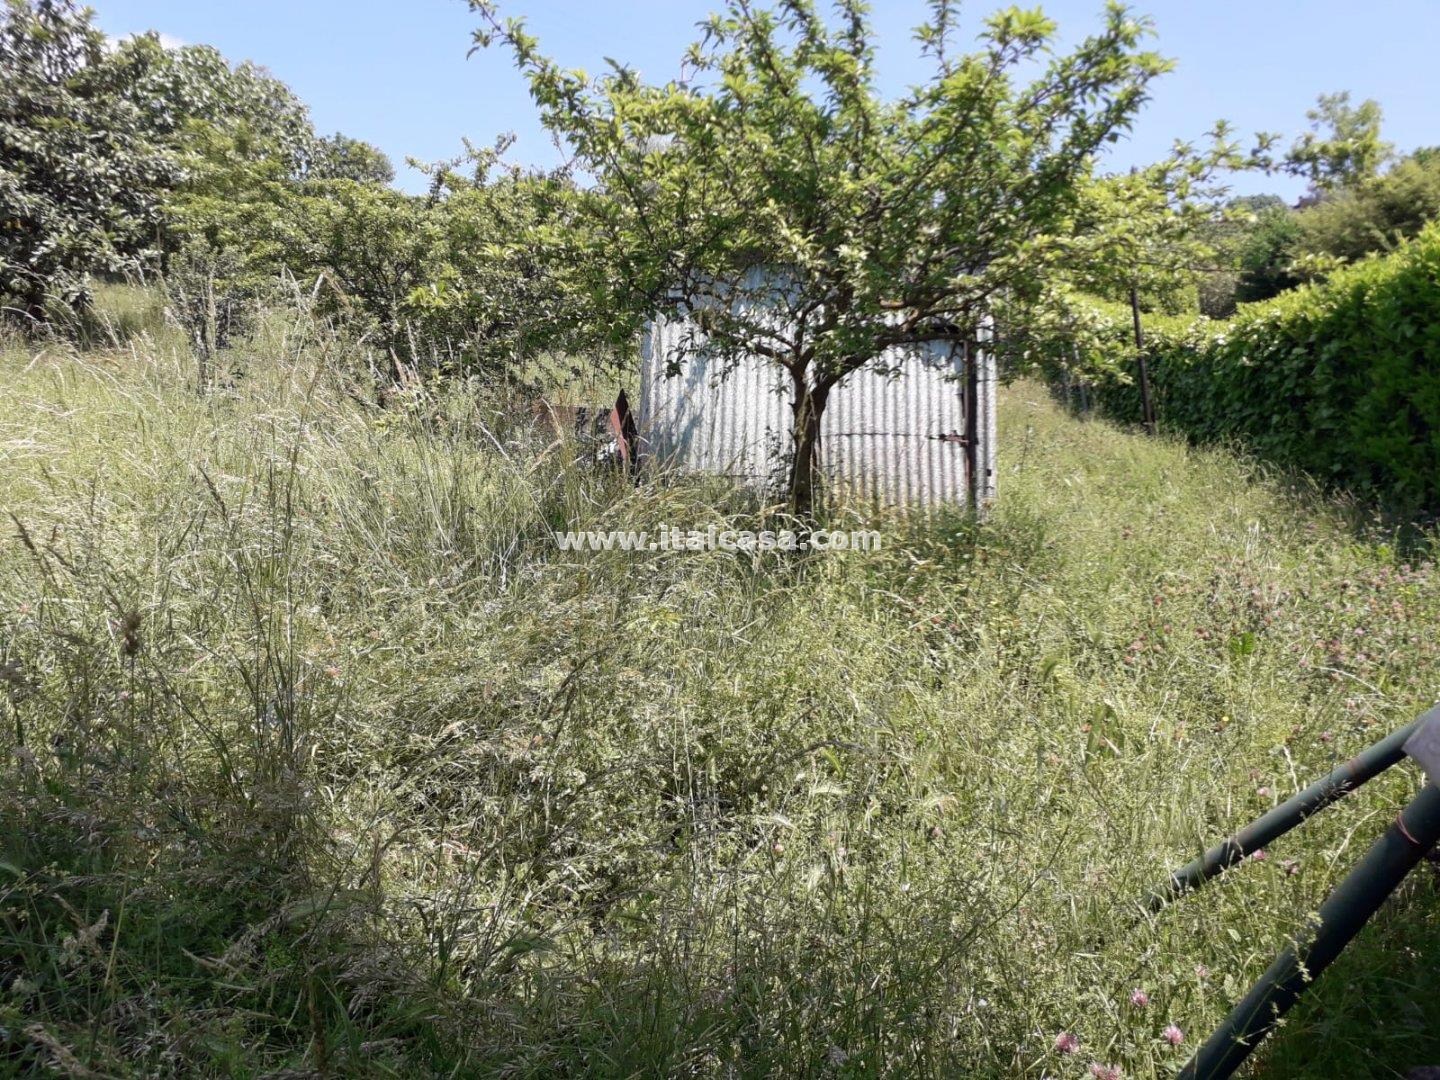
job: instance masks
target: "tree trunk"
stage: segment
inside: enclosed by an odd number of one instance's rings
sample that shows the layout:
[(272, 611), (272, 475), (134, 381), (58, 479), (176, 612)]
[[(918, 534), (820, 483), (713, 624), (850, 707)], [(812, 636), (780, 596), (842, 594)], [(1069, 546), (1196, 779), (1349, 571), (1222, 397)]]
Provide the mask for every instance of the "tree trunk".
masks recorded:
[(200, 396), (206, 395), (210, 388), (212, 373), (212, 360), (219, 345), (218, 338), (218, 320), (215, 275), (212, 268), (207, 274), (203, 287), (203, 300), (204, 310), (197, 338), (198, 380)]
[(792, 373), (793, 392), (792, 405), (792, 455), (789, 492), (791, 510), (799, 517), (810, 519), (816, 510), (816, 493), (819, 470), (819, 450), (821, 421), (828, 398), (829, 387), (810, 387), (804, 371)]
[(43, 288), (36, 288), (29, 291), (22, 301), (23, 311), (28, 321), (27, 329), (37, 329), (49, 325), (49, 311), (46, 294)]
[(1147, 359), (1145, 353), (1137, 289), (1133, 285), (1130, 289), (1130, 299), (1137, 356), (1138, 377), (1142, 408), (1142, 418), (1148, 433), (1152, 436), (1157, 435), (1157, 425), (1149, 377)]

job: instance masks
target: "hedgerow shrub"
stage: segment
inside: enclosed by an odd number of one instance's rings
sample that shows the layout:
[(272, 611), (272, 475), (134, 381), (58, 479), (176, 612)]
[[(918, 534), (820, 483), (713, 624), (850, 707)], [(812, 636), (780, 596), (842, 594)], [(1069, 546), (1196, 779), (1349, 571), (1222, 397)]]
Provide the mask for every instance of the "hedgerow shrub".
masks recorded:
[[(1150, 319), (1146, 343), (1159, 416), (1164, 425), (1200, 441), (1238, 440), (1263, 457), (1306, 470), (1318, 478), (1377, 498), (1399, 513), (1440, 513), (1440, 226), (1432, 226), (1393, 255), (1347, 267), (1323, 283), (1295, 290), (1262, 305), (1244, 306), (1231, 321)], [(1099, 402), (1116, 416), (1139, 420), (1139, 391), (1132, 381), (1112, 373), (1099, 379)], [(1118, 352), (1129, 348), (1129, 317), (1116, 315), (1100, 333)]]

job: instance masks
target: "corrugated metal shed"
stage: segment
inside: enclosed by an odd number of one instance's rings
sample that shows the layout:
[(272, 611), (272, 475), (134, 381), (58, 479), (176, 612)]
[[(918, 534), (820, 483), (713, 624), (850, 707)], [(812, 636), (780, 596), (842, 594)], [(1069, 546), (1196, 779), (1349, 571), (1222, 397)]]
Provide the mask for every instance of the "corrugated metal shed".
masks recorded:
[[(831, 483), (890, 505), (977, 504), (982, 508), (995, 496), (995, 367), (988, 349), (931, 345), (892, 350), (880, 359), (884, 369), (899, 369), (898, 375), (861, 368), (834, 388), (822, 421), (820, 463)], [(749, 481), (780, 480), (791, 425), (789, 377), (779, 366), (761, 357), (746, 357), (726, 373), (701, 351), (683, 349), (681, 341), (695, 329), (688, 323), (658, 317), (647, 324), (642, 338), (639, 423), (640, 455), (668, 467), (730, 475)], [(666, 375), (671, 359), (684, 357), (680, 375)]]

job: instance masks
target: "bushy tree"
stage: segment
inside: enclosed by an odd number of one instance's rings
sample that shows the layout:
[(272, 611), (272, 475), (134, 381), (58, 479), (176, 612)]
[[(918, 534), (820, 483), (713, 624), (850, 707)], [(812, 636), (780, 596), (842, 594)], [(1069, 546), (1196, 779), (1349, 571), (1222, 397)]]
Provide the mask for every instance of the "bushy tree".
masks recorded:
[(1091, 177), (1079, 186), (1077, 205), (1065, 231), (1051, 277), (1035, 304), (1007, 305), (1011, 337), (1021, 337), (1026, 360), (1065, 374), (1074, 368), (1078, 355), (1094, 356), (1096, 349), (1080, 346), (1089, 324), (1087, 314), (1096, 299), (1125, 305), (1129, 312), (1133, 339), (1124, 356), (1110, 355), (1106, 364), (1117, 368), (1120, 361), (1133, 361), (1148, 427), (1154, 430), (1156, 422), (1149, 390), (1141, 312), (1194, 312), (1200, 303), (1201, 285), (1223, 266), (1222, 248), (1228, 231), (1235, 228), (1237, 212), (1223, 179), (1230, 171), (1250, 167), (1263, 160), (1269, 138), (1262, 136), (1259, 147), (1243, 154), (1224, 122), (1217, 124), (1204, 149), (1180, 142), (1163, 161), (1125, 173)]
[[(1195, 156), (1186, 148), (1162, 163), (1124, 175), (1095, 178), (1081, 188), (1082, 196), (1068, 243), (1064, 271), (1083, 291), (1128, 304), (1132, 318), (1137, 373), (1146, 427), (1154, 434), (1156, 421), (1149, 384), (1141, 318), (1142, 308), (1173, 309), (1193, 300), (1195, 278), (1201, 265), (1212, 260), (1215, 253), (1205, 229), (1215, 211), (1203, 191), (1216, 166), (1208, 159)], [(1217, 152), (1222, 158), (1232, 153), (1223, 129), (1217, 133)]]
[(1202, 150), (1181, 142), (1163, 161), (1122, 174), (1096, 177), (1082, 187), (1082, 197), (1068, 240), (1064, 270), (1081, 289), (1105, 299), (1128, 303), (1134, 294), (1143, 310), (1176, 313), (1195, 310), (1197, 278), (1226, 266), (1239, 233), (1253, 220), (1256, 200), (1229, 198), (1228, 173), (1257, 166), (1264, 159), (1268, 136), (1253, 150), (1243, 153), (1222, 121), (1211, 134), (1211, 143)]
[(1440, 160), (1422, 155), (1405, 158), (1385, 173), (1344, 190), (1328, 193), (1297, 216), (1296, 252), (1330, 256), (1343, 261), (1354, 261), (1372, 253), (1393, 250), (1398, 244), (1419, 234), (1426, 224), (1440, 217)]
[(1378, 103), (1370, 99), (1352, 106), (1349, 91), (1320, 95), (1316, 107), (1306, 112), (1312, 129), (1295, 141), (1283, 164), (1287, 170), (1308, 179), (1315, 190), (1324, 191), (1350, 187), (1374, 176), (1392, 153), (1393, 148), (1379, 137), (1383, 114)]
[(1393, 250), (1405, 241), (1418, 235), (1428, 223), (1440, 218), (1440, 159), (1421, 151), (1405, 157), (1387, 171), (1346, 188), (1319, 192), (1297, 211), (1281, 205), (1260, 210), (1239, 251), (1240, 278), (1236, 294), (1241, 301), (1265, 300), (1299, 284), (1326, 276), (1339, 265)]
[[(548, 126), (599, 181), (606, 197), (582, 202), (569, 243), (623, 332), (640, 313), (658, 312), (697, 319), (705, 337), (690, 344), (732, 364), (745, 354), (766, 357), (789, 374), (794, 435), (789, 495), (802, 513), (814, 506), (819, 424), (832, 388), (851, 371), (878, 362), (890, 346), (966, 341), (995, 293), (1034, 284), (1051, 264), (1051, 238), (1072, 213), (1095, 153), (1125, 131), (1166, 62), (1142, 47), (1148, 26), (1119, 5), (1109, 7), (1102, 28), (1068, 54), (1047, 58), (1057, 28), (1039, 13), (1007, 8), (985, 21), (978, 53), (956, 55), (957, 5), (938, 0), (918, 34), (931, 63), (924, 80), (899, 100), (884, 100), (876, 87), (872, 32), (860, 0), (841, 0), (834, 21), (823, 18), (809, 0), (781, 0), (773, 9), (735, 0), (703, 25), (703, 38), (687, 53), (685, 77), (655, 86), (620, 64), (596, 80), (548, 60), (518, 20), (503, 21), (489, 3), (473, 3), (485, 21), (477, 43), (503, 42), (511, 49)], [(1017, 71), (1039, 71), (1033, 82), (1016, 81)]]
[(394, 180), (394, 168), (389, 158), (378, 148), (366, 142), (337, 133), (331, 136), (318, 138), (311, 147), (305, 170), (305, 179), (341, 179), (364, 183), (389, 184)]
[(106, 54), (104, 35), (92, 24), (91, 13), (68, 0), (5, 0), (0, 12), (0, 300), (35, 320), (45, 320), (49, 300), (81, 307), (87, 298), (87, 275), (97, 270), (118, 270), (142, 256), (155, 235), (161, 191), (175, 178), (171, 160), (150, 137), (150, 129), (126, 91), (132, 73), (128, 63)]
[[(467, 144), (467, 153), (459, 160), (430, 166), (431, 187), (425, 198), (408, 202), (417, 223), (410, 242), (422, 278), (389, 317), (391, 322), (419, 332), (434, 356), (516, 377), (541, 353), (550, 353), (574, 367), (607, 360), (617, 352), (609, 335), (610, 326), (585, 277), (566, 256), (576, 208), (599, 197), (576, 189), (564, 171), (545, 173), (504, 165), (501, 156), (509, 141), (503, 138), (494, 149), (477, 150)], [(341, 237), (334, 245), (331, 265), (341, 265), (347, 221), (341, 215), (332, 219)]]
[(1243, 302), (1252, 302), (1267, 299), (1302, 282), (1293, 264), (1300, 235), (1299, 215), (1282, 202), (1261, 207), (1254, 211), (1254, 222), (1238, 246), (1237, 256), (1240, 273), (1236, 289), (1236, 300)]

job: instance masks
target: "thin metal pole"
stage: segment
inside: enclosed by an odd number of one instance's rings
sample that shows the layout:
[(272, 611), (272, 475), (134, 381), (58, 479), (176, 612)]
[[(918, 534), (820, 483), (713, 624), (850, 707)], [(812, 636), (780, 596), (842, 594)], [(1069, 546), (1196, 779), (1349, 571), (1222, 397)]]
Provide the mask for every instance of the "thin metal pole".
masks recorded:
[(978, 411), (979, 403), (979, 365), (982, 359), (979, 341), (966, 341), (964, 357), (965, 377), (963, 396), (964, 426), (964, 458), (966, 473), (966, 484), (970, 510), (979, 515), (984, 491), (980, 475), (982, 456), (979, 445), (980, 420)]
[(1198, 887), (1255, 851), (1295, 828), (1311, 815), (1336, 801), (1402, 759), (1404, 744), (1414, 732), (1434, 718), (1440, 723), (1440, 705), (1349, 760), (1325, 777), (1260, 817), (1185, 866), (1173, 872), (1164, 888), (1152, 894), (1147, 901), (1148, 910), (1155, 912), (1185, 893)]
[(1440, 787), (1428, 783), (1321, 905), (1313, 938), (1302, 949), (1286, 948), (1240, 1004), (1236, 1006), (1179, 1075), (1181, 1080), (1223, 1080), (1231, 1076), (1297, 999), (1305, 987), (1320, 975), (1362, 928), (1415, 865), (1440, 841)]

